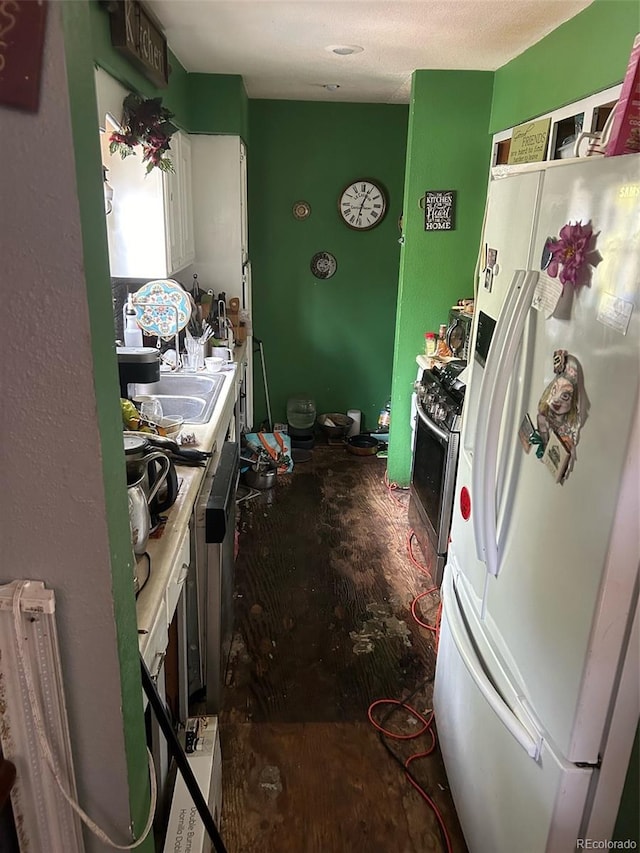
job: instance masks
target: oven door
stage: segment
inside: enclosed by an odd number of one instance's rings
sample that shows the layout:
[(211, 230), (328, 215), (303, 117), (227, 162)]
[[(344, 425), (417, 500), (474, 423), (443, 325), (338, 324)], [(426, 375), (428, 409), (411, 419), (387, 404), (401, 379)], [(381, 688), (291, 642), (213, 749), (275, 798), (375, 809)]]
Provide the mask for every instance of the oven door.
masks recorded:
[(459, 434), (442, 428), (430, 419), (418, 404), (417, 411), (415, 445), (413, 462), (411, 493), (432, 544), (437, 554), (446, 554), (450, 529), (459, 443)]

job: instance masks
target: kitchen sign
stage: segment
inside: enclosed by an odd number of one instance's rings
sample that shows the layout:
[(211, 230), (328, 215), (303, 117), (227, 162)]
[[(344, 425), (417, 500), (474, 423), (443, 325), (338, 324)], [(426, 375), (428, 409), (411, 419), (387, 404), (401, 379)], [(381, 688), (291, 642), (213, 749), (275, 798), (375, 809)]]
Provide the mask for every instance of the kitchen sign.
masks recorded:
[(47, 10), (47, 4), (42, 0), (1, 0), (0, 5), (0, 104), (8, 105), (33, 112), (37, 111), (39, 104), (40, 84)]
[(137, 0), (113, 0), (106, 5), (111, 14), (111, 44), (128, 59), (152, 82), (162, 89), (168, 85), (169, 72), (167, 42), (160, 28)]
[(508, 159), (508, 165), (545, 161), (551, 119), (550, 117), (514, 127)]
[(426, 191), (424, 196), (420, 201), (420, 206), (424, 208), (425, 218), (424, 231), (450, 231), (455, 229), (455, 220), (456, 190), (439, 190), (437, 191)]

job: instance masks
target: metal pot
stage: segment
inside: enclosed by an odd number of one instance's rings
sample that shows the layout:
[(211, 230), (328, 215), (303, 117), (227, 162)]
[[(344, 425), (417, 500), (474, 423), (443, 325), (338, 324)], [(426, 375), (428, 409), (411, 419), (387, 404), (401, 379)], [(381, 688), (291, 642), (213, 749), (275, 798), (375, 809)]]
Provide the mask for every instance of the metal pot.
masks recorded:
[(365, 456), (375, 455), (378, 451), (379, 447), (379, 443), (377, 439), (367, 435), (357, 435), (349, 438), (345, 442), (347, 450), (354, 455)]
[(152, 450), (148, 441), (142, 436), (133, 436), (128, 434), (124, 436), (125, 455), (127, 468), (127, 483), (131, 484), (140, 481), (148, 500), (150, 512), (154, 517), (170, 508), (176, 500), (178, 492), (178, 482), (175, 468), (165, 453), (160, 450)]
[(132, 545), (135, 556), (143, 554), (146, 550), (151, 526), (151, 519), (146, 496), (142, 483), (142, 478), (136, 482), (128, 486), (128, 502)]
[(128, 486), (128, 502), (132, 544), (135, 556), (145, 553), (151, 528), (151, 516), (149, 506), (158, 491), (165, 481), (169, 468), (169, 461), (165, 455), (159, 452), (158, 457), (163, 457), (162, 470), (151, 486), (148, 492), (145, 487), (148, 483), (148, 470), (146, 464), (139, 468), (137, 474), (133, 474), (132, 468), (127, 470)]
[(254, 468), (250, 468), (242, 474), (245, 484), (251, 488), (262, 490), (269, 489), (276, 485), (277, 472), (276, 468), (257, 470)]

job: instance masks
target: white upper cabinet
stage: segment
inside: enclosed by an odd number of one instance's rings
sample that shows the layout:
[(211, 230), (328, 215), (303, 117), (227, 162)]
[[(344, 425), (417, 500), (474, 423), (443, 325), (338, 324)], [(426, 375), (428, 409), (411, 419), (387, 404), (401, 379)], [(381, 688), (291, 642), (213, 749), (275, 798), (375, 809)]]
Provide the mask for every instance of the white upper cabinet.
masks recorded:
[(167, 246), (167, 266), (169, 275), (183, 269), (195, 259), (195, 249), (193, 229), (192, 185), (191, 146), (189, 136), (178, 131), (171, 139), (171, 157), (174, 164), (175, 173), (168, 172), (163, 174), (164, 184), (165, 218), (168, 235)]
[(100, 120), (102, 163), (108, 169), (107, 178), (113, 190), (112, 210), (106, 217), (111, 276), (121, 278), (166, 278), (179, 272), (194, 260), (194, 251), (190, 139), (185, 133), (177, 132), (171, 138), (170, 154), (175, 172), (163, 172), (156, 168), (147, 174), (140, 152), (122, 159), (118, 153), (111, 155), (109, 151), (109, 134), (117, 128), (121, 114), (122, 102), (129, 92), (101, 69), (96, 70), (96, 88)]
[(195, 243), (198, 275), (201, 286), (213, 289), (216, 294), (224, 290), (227, 297), (240, 297), (242, 306), (250, 311), (250, 295), (247, 291), (245, 267), (248, 257), (247, 194), (247, 164), (245, 146), (239, 136), (215, 135), (191, 135), (194, 174), (198, 176), (193, 185), (193, 209), (195, 217)]

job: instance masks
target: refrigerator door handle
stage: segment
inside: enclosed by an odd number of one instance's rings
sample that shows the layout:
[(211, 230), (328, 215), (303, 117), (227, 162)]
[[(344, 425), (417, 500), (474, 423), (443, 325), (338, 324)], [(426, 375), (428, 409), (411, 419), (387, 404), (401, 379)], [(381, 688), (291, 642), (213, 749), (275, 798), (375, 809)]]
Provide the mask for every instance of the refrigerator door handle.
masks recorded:
[[(485, 460), (487, 442), (489, 437), (487, 428), (489, 411), (491, 406), (497, 373), (501, 362), (501, 351), (503, 347), (508, 317), (512, 314), (516, 297), (526, 274), (525, 270), (515, 269), (498, 320), (485, 366), (476, 415), (476, 425), (473, 443), (472, 492), (475, 508), (473, 516), (474, 535), (478, 560), (487, 563), (484, 517), (487, 511), (485, 495), (486, 491), (485, 484), (487, 480)], [(495, 502), (495, 494), (489, 498)]]
[(505, 302), (497, 324), (497, 339), (492, 344), (489, 376), (485, 375), (480, 397), (477, 416), (478, 422), (472, 477), (472, 486), (476, 507), (474, 515), (474, 529), (478, 558), (484, 562), (490, 574), (497, 576), (499, 572), (496, 489), (498, 448), (504, 405), (513, 366), (522, 337), (526, 318), (529, 312), (539, 275), (538, 271), (528, 271), (516, 270), (509, 295)]
[(497, 691), (487, 675), (469, 637), (461, 616), (450, 572), (445, 572), (444, 589), (444, 607), (452, 640), (472, 680), (497, 717), (518, 743), (532, 759), (537, 761), (541, 755), (542, 740), (539, 735), (534, 737), (527, 729)]

